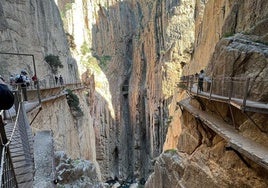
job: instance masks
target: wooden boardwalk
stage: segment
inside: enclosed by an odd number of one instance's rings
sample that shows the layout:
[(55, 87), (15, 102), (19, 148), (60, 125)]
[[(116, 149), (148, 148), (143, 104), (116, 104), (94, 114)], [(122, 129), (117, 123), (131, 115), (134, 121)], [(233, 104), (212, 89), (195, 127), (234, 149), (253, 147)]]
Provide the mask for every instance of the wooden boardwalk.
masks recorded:
[(268, 103), (257, 102), (255, 101), (247, 100), (246, 99), (245, 104), (243, 99), (235, 98), (233, 97), (231, 98), (207, 92), (197, 92), (197, 88), (195, 85), (189, 92), (194, 96), (196, 96), (204, 98), (211, 100), (227, 103), (229, 103), (233, 106), (243, 111), (246, 111), (259, 113), (268, 114)]
[[(33, 183), (34, 166), (33, 159), (33, 141), (31, 136), (31, 132), (27, 132), (30, 143), (30, 149), (31, 153), (29, 153), (25, 152), (25, 149), (23, 145), (23, 142), (19, 133), (16, 131), (9, 146), (10, 151), (14, 169), (19, 188), (25, 188), (32, 187)], [(14, 125), (14, 123), (8, 123), (5, 127), (7, 138), (10, 138)]]
[(232, 126), (217, 118), (206, 113), (206, 112), (199, 109), (193, 106), (189, 103), (190, 99), (188, 98), (177, 103), (182, 107), (182, 108), (186, 110), (194, 116), (199, 119), (211, 129), (227, 141), (229, 146), (250, 159), (254, 161), (265, 168), (268, 169), (268, 148), (262, 145), (239, 134), (239, 132), (232, 127)]
[[(71, 83), (69, 84), (65, 84), (61, 86), (45, 88), (40, 90), (40, 88), (36, 89), (29, 89), (27, 92), (28, 101), (21, 102), (21, 90), (14, 90), (15, 99), (15, 106), (8, 110), (8, 114), (6, 114), (5, 121), (10, 123), (4, 124), (1, 117), (0, 121), (2, 129), (1, 131), (3, 151), (7, 151), (5, 155), (2, 154), (1, 164), (4, 164), (1, 169), (2, 175), (2, 186), (11, 187), (17, 187), (16, 182), (19, 188), (29, 188), (34, 186), (38, 187), (55, 187), (51, 180), (54, 180), (54, 171), (51, 172), (52, 167), (55, 164), (50, 161), (53, 159), (52, 151), (53, 147), (52, 136), (51, 139), (51, 148), (47, 149), (51, 152), (42, 158), (45, 162), (50, 157), (51, 159), (48, 164), (46, 173), (39, 171), (35, 169), (33, 147), (33, 137), (26, 113), (37, 108), (40, 110), (42, 109), (41, 103), (56, 99), (60, 97), (64, 97), (67, 93), (64, 89), (79, 90), (84, 88), (81, 83)], [(47, 181), (51, 184), (44, 185), (44, 182), (39, 181), (39, 177), (52, 174), (53, 176), (49, 177)], [(37, 181), (38, 185), (34, 184), (34, 176), (36, 172), (39, 176)], [(43, 147), (41, 147), (37, 154), (40, 156), (44, 155)], [(11, 120), (15, 118), (17, 123), (17, 125)], [(38, 167), (43, 167), (37, 162)], [(19, 110), (17, 115), (15, 108)], [(39, 145), (46, 144), (41, 142)], [(43, 180), (48, 177), (44, 176)]]

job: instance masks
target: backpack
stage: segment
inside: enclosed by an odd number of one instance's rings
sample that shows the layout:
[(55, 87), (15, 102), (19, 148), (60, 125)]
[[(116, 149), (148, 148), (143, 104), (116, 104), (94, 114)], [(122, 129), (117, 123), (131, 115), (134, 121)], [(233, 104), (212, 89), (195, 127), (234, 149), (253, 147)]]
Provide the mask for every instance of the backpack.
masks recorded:
[(0, 110), (7, 110), (11, 108), (13, 106), (14, 102), (14, 96), (12, 92), (11, 92), (7, 86), (8, 85), (0, 84)]
[(23, 83), (24, 81), (22, 75), (19, 75), (19, 77), (16, 77), (15, 82), (16, 83)]

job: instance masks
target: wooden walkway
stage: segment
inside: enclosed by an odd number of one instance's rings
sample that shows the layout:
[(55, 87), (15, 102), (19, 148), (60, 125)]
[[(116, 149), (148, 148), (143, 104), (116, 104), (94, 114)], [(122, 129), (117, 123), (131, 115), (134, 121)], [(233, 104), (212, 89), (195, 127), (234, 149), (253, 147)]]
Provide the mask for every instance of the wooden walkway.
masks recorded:
[(219, 95), (213, 94), (208, 93), (210, 92), (197, 92), (197, 88), (196, 86), (192, 86), (194, 87), (190, 90), (189, 90), (192, 95), (204, 98), (211, 100), (227, 103), (229, 103), (233, 106), (243, 111), (246, 111), (259, 113), (268, 114), (268, 102), (267, 104), (259, 102), (248, 100), (245, 101), (245, 104), (243, 99), (235, 98), (231, 98)]
[[(31, 153), (25, 153), (25, 148), (24, 150), (23, 142), (19, 133), (17, 132), (15, 133), (11, 142), (9, 146), (10, 151), (14, 169), (19, 188), (21, 187), (24, 188), (32, 187), (33, 183), (34, 166), (33, 157), (33, 141), (30, 130), (26, 133), (28, 134), (29, 142), (31, 143), (30, 146)], [(8, 123), (5, 127), (7, 138), (10, 138), (14, 125), (14, 123)]]
[[(14, 90), (16, 99), (16, 104), (15, 105), (18, 109), (18, 115), (16, 112), (15, 107), (11, 108), (7, 113), (5, 121), (8, 122), (5, 126), (1, 116), (0, 122), (2, 128), (1, 132), (2, 140), (2, 147), (4, 152), (6, 147), (7, 148), (5, 156), (2, 154), (1, 164), (4, 164), (1, 170), (2, 174), (2, 185), (9, 187), (17, 187), (16, 184), (20, 188), (29, 188), (34, 186), (34, 176), (36, 172), (40, 177), (45, 174), (35, 169), (33, 147), (33, 137), (26, 113), (32, 110), (37, 108), (42, 109), (41, 104), (42, 102), (46, 102), (50, 100), (54, 100), (60, 97), (64, 97), (67, 93), (64, 88), (67, 88), (73, 90), (79, 90), (85, 88), (79, 83), (73, 83), (71, 84), (66, 84), (60, 87), (48, 88), (42, 89), (41, 91), (36, 89), (31, 90), (31, 89), (27, 91), (28, 101), (18, 102), (21, 94), (18, 90)], [(50, 186), (49, 184), (44, 185), (44, 182), (38, 182), (36, 187), (55, 187), (55, 185), (51, 184), (54, 177), (49, 177)], [(39, 151), (38, 156), (42, 156), (44, 154), (42, 146)], [(44, 161), (50, 157), (51, 157), (51, 152), (43, 157)], [(51, 169), (54, 164), (49, 163), (48, 170), (52, 170)], [(11, 120), (15, 118), (17, 123), (17, 125)], [(49, 148), (49, 151), (52, 152), (53, 148)], [(53, 147), (53, 143), (51, 143), (51, 147)], [(50, 171), (47, 174), (51, 175)], [(53, 171), (52, 176), (55, 172)], [(53, 139), (51, 136), (51, 140)]]
[(219, 119), (206, 113), (206, 112), (199, 109), (189, 104), (190, 98), (183, 100), (178, 103), (182, 108), (186, 110), (194, 116), (199, 119), (211, 129), (228, 142), (229, 146), (250, 159), (254, 161), (265, 168), (268, 169), (268, 148), (254, 141), (244, 137), (236, 130), (230, 125)]

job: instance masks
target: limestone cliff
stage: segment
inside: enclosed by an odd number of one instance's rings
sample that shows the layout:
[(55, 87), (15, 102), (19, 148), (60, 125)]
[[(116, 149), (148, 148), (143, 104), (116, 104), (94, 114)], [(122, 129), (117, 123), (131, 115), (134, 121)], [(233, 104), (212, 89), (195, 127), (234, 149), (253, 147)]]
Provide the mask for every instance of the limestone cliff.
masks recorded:
[[(201, 68), (205, 68), (206, 74), (212, 76), (241, 77), (243, 78), (250, 77), (248, 96), (249, 99), (260, 101), (267, 102), (267, 91), (266, 87), (267, 71), (267, 36), (268, 30), (264, 23), (267, 23), (267, 1), (207, 1), (204, 8), (204, 12), (199, 17), (196, 27), (196, 37), (193, 58), (188, 67), (184, 70), (185, 74), (192, 74), (199, 71)], [(173, 96), (173, 104), (170, 109), (170, 114), (174, 116), (171, 122), (164, 148), (167, 151), (157, 159), (154, 172), (147, 182), (145, 187), (156, 187), (161, 184), (165, 187), (261, 187), (267, 187), (267, 170), (245, 157), (234, 151), (226, 149), (228, 143), (188, 113), (182, 113), (181, 109), (175, 107), (178, 101), (187, 96), (180, 89), (177, 94)], [(226, 122), (230, 123), (233, 115), (234, 121), (233, 126), (236, 126), (240, 134), (265, 146), (267, 138), (267, 116), (258, 113), (252, 114), (244, 113), (236, 109), (229, 109), (228, 105), (216, 102), (212, 102), (207, 100), (192, 100), (192, 105), (201, 108), (201, 105), (205, 105), (207, 113), (215, 116), (219, 116)], [(241, 84), (234, 87), (238, 95), (242, 89)], [(174, 184), (174, 179), (176, 179), (177, 184)]]
[[(58, 56), (64, 67), (59, 69), (58, 74), (63, 76), (65, 84), (79, 82), (78, 69), (76, 61), (72, 56), (66, 34), (63, 28), (63, 23), (58, 8), (53, 0), (38, 1), (32, 0), (26, 0), (18, 1), (8, 0), (0, 2), (0, 65), (0, 73), (8, 82), (10, 74), (19, 74), (22, 68), (28, 72), (29, 77), (33, 76), (35, 68), (42, 88), (47, 87), (54, 87), (54, 76), (50, 67), (43, 59), (50, 54)], [(54, 99), (42, 103), (42, 109), (40, 113), (36, 110), (28, 114), (30, 122), (37, 115), (36, 119), (33, 122), (32, 127), (34, 131), (52, 129), (54, 136), (56, 150), (64, 150), (70, 157), (75, 158), (87, 159), (92, 161), (97, 165), (96, 160), (95, 137), (90, 110), (88, 103), (89, 99), (85, 97), (87, 90), (82, 90), (74, 91), (79, 98), (82, 110), (85, 115), (80, 117), (74, 117), (71, 109), (68, 104), (63, 88), (58, 87), (58, 93), (53, 93), (54, 89), (47, 89), (51, 93), (45, 97), (60, 95)], [(13, 53), (11, 54), (1, 54), (3, 53)]]
[[(56, 150), (64, 150), (73, 158), (83, 158), (98, 162), (103, 180), (117, 177), (121, 180), (147, 180), (146, 187), (267, 187), (267, 171), (252, 161), (242, 157), (234, 151), (226, 150), (227, 142), (191, 115), (178, 107), (177, 102), (187, 96), (183, 91), (176, 88), (180, 76), (197, 72), (203, 67), (208, 75), (243, 76), (250, 76), (259, 81), (263, 81), (267, 76), (267, 1), (263, 0), (252, 1), (234, 0), (180, 0), (129, 0), (123, 1), (85, 0), (81, 1), (65, 0), (56, 0), (60, 13), (52, 0), (43, 1), (26, 0), (20, 1), (5, 1), (0, 3), (0, 24), (1, 40), (0, 47), (5, 52), (14, 52), (34, 54), (37, 66), (37, 72), (40, 78), (52, 78), (51, 70), (43, 60), (48, 53), (57, 54), (64, 63), (64, 68), (60, 70), (67, 82), (77, 80), (77, 66), (71, 55), (76, 57), (83, 83), (86, 89), (73, 91), (79, 98), (84, 116), (76, 117), (70, 108), (64, 95), (43, 103), (43, 109), (32, 124), (35, 129), (53, 129)], [(250, 118), (262, 126), (256, 127), (245, 114), (238, 110), (234, 110), (233, 116), (241, 134), (262, 144), (267, 140), (267, 117), (259, 114), (249, 114)], [(2, 56), (1, 63), (9, 66), (1, 66), (1, 72), (5, 77), (24, 68), (32, 75), (34, 67), (27, 56)], [(228, 123), (232, 120), (228, 105), (203, 100), (190, 102), (199, 109), (201, 104), (206, 106), (206, 112), (214, 116), (218, 116)], [(265, 84), (250, 84), (252, 97), (260, 101), (267, 101), (266, 81)], [(68, 45), (59, 14), (61, 14), (68, 39)], [(35, 110), (29, 116), (30, 120), (35, 116)], [(258, 95), (258, 90), (263, 90), (262, 95)]]
[[(64, 1), (58, 1), (64, 20), (66, 30), (72, 36), (75, 47), (73, 51), (84, 66), (90, 69), (89, 73), (94, 75), (95, 79), (102, 80), (102, 84), (96, 83), (96, 96), (99, 96), (92, 116), (95, 117), (97, 158), (104, 177), (135, 178), (146, 178), (152, 168), (151, 160), (161, 153), (167, 129), (169, 115), (167, 109), (176, 85), (181, 73), (181, 69), (190, 59), (193, 51), (194, 35), (194, 1), (151, 1), (84, 1), (80, 2)], [(77, 21), (77, 15), (82, 21)]]
[[(97, 90), (93, 117), (97, 117), (94, 122), (96, 134), (97, 159), (100, 163), (104, 178), (116, 176), (123, 179), (128, 178), (147, 178), (154, 164), (154, 173), (149, 179), (146, 185), (150, 187), (167, 186), (182, 186), (196, 187), (201, 185), (195, 179), (202, 179), (201, 184), (205, 186), (251, 186), (256, 184), (262, 187), (266, 185), (265, 176), (257, 175), (264, 170), (258, 167), (248, 170), (239, 157), (232, 152), (225, 152), (224, 147), (226, 143), (211, 131), (197, 122), (189, 115), (182, 114), (175, 103), (186, 96), (181, 91), (175, 92), (176, 82), (182, 74), (193, 74), (202, 68), (206, 68), (207, 75), (246, 76), (253, 70), (249, 66), (251, 60), (257, 58), (260, 70), (254, 70), (254, 75), (260, 75), (263, 79), (266, 74), (265, 63), (267, 59), (265, 44), (256, 44), (257, 40), (266, 42), (267, 34), (263, 25), (267, 17), (265, 11), (267, 6), (265, 1), (183, 1), (99, 1), (69, 2), (63, 1), (58, 3), (70, 17), (66, 16), (65, 26), (69, 33), (74, 39), (75, 46), (74, 51), (86, 67), (90, 69), (89, 73), (99, 80), (105, 80), (105, 88), (100, 82), (96, 83)], [(176, 149), (186, 154), (181, 159), (175, 158), (182, 167), (178, 167), (179, 174), (173, 168), (173, 158), (160, 158), (154, 163), (153, 159), (160, 154), (165, 140), (165, 149)], [(242, 131), (249, 127), (249, 120), (245, 117), (239, 119), (241, 112), (236, 111), (234, 115), (241, 126)], [(226, 106), (219, 105), (221, 116), (230, 121), (230, 115)], [(264, 140), (267, 136), (255, 130), (255, 139), (261, 135)], [(78, 15), (84, 22), (76, 23), (74, 15)], [(161, 166), (169, 164), (174, 174), (167, 173), (170, 169)], [(255, 118), (265, 122), (265, 118), (255, 114)], [(236, 33), (243, 33), (250, 36), (237, 35), (230, 37)], [(249, 132), (245, 130), (244, 135), (252, 137)], [(219, 180), (217, 174), (222, 174), (223, 180)], [(234, 178), (237, 173), (240, 174), (236, 181)], [(174, 177), (178, 180), (178, 184), (174, 184)], [(262, 89), (257, 87), (252, 89), (256, 91)], [(225, 162), (219, 164), (220, 159)], [(240, 175), (247, 172), (247, 176)], [(162, 183), (170, 181), (167, 185)], [(235, 56), (229, 55), (235, 52)], [(235, 168), (230, 169), (230, 165)]]
[[(34, 73), (34, 63), (35, 63), (37, 75), (40, 81), (53, 82), (54, 77), (48, 64), (44, 61), (44, 57), (50, 54), (55, 55), (59, 57), (64, 67), (59, 70), (59, 74), (62, 74), (66, 83), (72, 82), (76, 82), (78, 78), (76, 61), (72, 57), (70, 53), (69, 47), (57, 6), (53, 0), (37, 1), (24, 0), (22, 1), (1, 1), (0, 4), (0, 53), (17, 53), (22, 55), (8, 55), (1, 54), (1, 63), (0, 74), (4, 76), (8, 81), (10, 74), (20, 74), (21, 69), (25, 69), (29, 74), (30, 79)], [(29, 54), (34, 56), (34, 59), (30, 56), (23, 55), (24, 54)]]

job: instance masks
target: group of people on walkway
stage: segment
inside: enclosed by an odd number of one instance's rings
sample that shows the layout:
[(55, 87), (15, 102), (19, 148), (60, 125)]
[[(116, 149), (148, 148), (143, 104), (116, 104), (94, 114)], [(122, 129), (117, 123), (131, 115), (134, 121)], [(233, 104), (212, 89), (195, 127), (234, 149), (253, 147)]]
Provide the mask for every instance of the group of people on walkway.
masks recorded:
[[(21, 91), (23, 99), (21, 100), (26, 101), (27, 101), (27, 88), (33, 83), (34, 88), (37, 88), (38, 83), (38, 79), (35, 73), (31, 78), (28, 77), (28, 73), (24, 70), (21, 70), (20, 74), (11, 74), (9, 80), (9, 82), (0, 75), (0, 116), (4, 115), (5, 110), (9, 110), (14, 104), (15, 97), (14, 96), (13, 90), (17, 89)], [(58, 80), (60, 85), (63, 85), (64, 83), (62, 75), (60, 75), (59, 78), (56, 75), (55, 78), (56, 85), (58, 85)]]
[[(9, 89), (9, 90), (13, 90), (18, 89), (22, 91), (23, 99), (25, 101), (27, 101), (27, 88), (32, 87), (37, 88), (38, 80), (37, 75), (35, 74), (30, 78), (29, 79), (27, 71), (23, 70), (20, 70), (22, 71), (18, 74), (11, 74), (9, 80), (9, 84), (1, 75), (1, 79)], [(58, 84), (58, 80), (60, 85), (63, 85), (64, 83), (62, 75), (58, 76), (60, 77), (55, 76), (55, 81), (57, 86)]]
[(56, 74), (55, 77), (55, 82), (57, 86), (58, 84), (58, 80), (61, 86), (62, 85), (64, 84), (62, 75), (59, 76), (59, 78)]
[(21, 70), (20, 74), (15, 75), (11, 74), (9, 79), (10, 85), (13, 88), (11, 89), (16, 89), (16, 88), (18, 85), (22, 87), (27, 87), (31, 86), (32, 82), (35, 89), (36, 87), (37, 89), (38, 79), (36, 75), (36, 74), (31, 77), (31, 80), (28, 76), (28, 74), (25, 70)]

